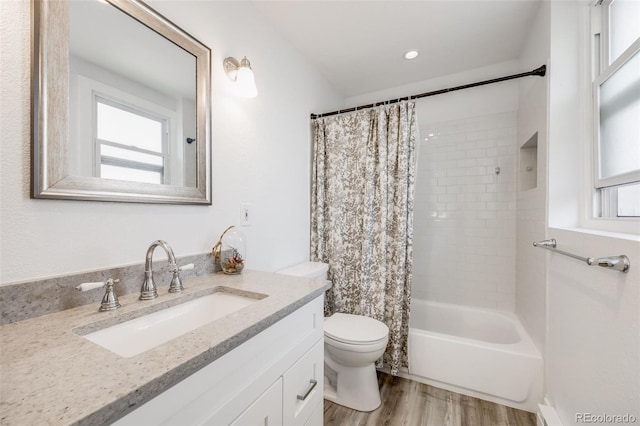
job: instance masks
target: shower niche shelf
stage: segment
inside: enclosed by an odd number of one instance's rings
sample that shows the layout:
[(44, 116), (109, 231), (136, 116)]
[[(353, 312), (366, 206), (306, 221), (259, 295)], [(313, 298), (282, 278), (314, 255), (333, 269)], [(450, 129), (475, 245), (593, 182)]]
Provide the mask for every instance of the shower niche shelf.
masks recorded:
[(531, 138), (520, 147), (519, 154), (519, 187), (520, 191), (526, 191), (534, 189), (537, 187), (537, 174), (538, 136), (537, 131)]

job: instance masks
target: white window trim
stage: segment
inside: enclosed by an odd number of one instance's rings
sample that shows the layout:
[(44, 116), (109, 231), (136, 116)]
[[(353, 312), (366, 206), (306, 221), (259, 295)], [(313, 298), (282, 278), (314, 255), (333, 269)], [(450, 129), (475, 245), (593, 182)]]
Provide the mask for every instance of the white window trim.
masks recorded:
[[(627, 217), (613, 218), (596, 217), (596, 213), (599, 209), (598, 190), (594, 188), (599, 169), (598, 156), (599, 143), (596, 139), (599, 135), (598, 127), (594, 123), (594, 117), (600, 117), (594, 111), (597, 106), (593, 82), (600, 71), (595, 69), (595, 62), (593, 45), (594, 35), (600, 34), (599, 43), (600, 58), (599, 69), (602, 70), (609, 65), (609, 43), (608, 36), (602, 36), (608, 32), (608, 7), (601, 8), (591, 7), (591, 14), (596, 13), (595, 18), (592, 14), (587, 20), (589, 24), (585, 32), (588, 42), (583, 44), (584, 59), (583, 64), (585, 72), (584, 76), (587, 84), (583, 85), (585, 92), (591, 92), (585, 99), (586, 103), (590, 100), (593, 104), (588, 106), (583, 110), (587, 121), (590, 125), (585, 126), (586, 136), (590, 142), (591, 148), (587, 150), (586, 155), (591, 156), (590, 167), (586, 167), (589, 178), (585, 183), (585, 190), (582, 197), (584, 206), (580, 228), (574, 228), (574, 231), (592, 233), (637, 241), (640, 234), (640, 219)], [(626, 59), (622, 59), (629, 51), (627, 51), (617, 59), (621, 62), (615, 65), (620, 66), (634, 54), (632, 52)], [(605, 0), (601, 6), (606, 6), (611, 3), (611, 0)], [(633, 49), (636, 41), (629, 49)], [(605, 14), (604, 19), (600, 14)]]
[[(93, 140), (94, 176), (101, 177), (101, 163), (102, 165), (100, 145), (102, 144), (116, 147), (147, 154), (154, 155), (162, 158), (161, 184), (168, 184), (171, 180), (171, 171), (168, 162), (170, 155), (169, 132), (168, 128), (171, 118), (145, 110), (135, 105), (131, 105), (123, 101), (93, 90), (92, 95), (92, 126)], [(138, 115), (157, 121), (162, 122), (162, 153), (147, 150), (131, 146), (126, 146), (106, 140), (102, 140), (97, 137), (97, 103), (99, 102)], [(156, 168), (151, 169), (134, 167), (141, 170), (151, 170)]]
[[(605, 71), (595, 78), (592, 84), (593, 108), (592, 114), (593, 118), (593, 138), (594, 161), (593, 165), (594, 187), (599, 189), (600, 188), (624, 184), (636, 181), (640, 181), (640, 170), (626, 173), (602, 179), (600, 176), (600, 134), (599, 130), (600, 120), (599, 108), (600, 102), (600, 87), (612, 76), (630, 59), (636, 54), (640, 54), (640, 39), (635, 42), (612, 63), (604, 68)], [(605, 39), (603, 44), (609, 44)]]
[[(157, 103), (145, 99), (120, 90), (116, 88), (83, 75), (77, 75), (78, 93), (78, 112), (79, 116), (78, 123), (87, 123), (79, 128), (77, 139), (82, 140), (92, 140), (93, 134), (93, 127), (88, 124), (94, 122), (95, 116), (93, 109), (93, 92), (99, 93), (104, 98), (112, 98), (123, 104), (132, 104), (143, 110), (150, 111), (161, 116), (170, 118), (170, 123), (175, 123), (175, 125), (168, 124), (168, 133), (169, 147), (167, 152), (168, 158), (175, 159), (182, 165), (183, 154), (180, 149), (180, 142), (176, 133), (179, 126), (179, 114), (175, 111)], [(165, 175), (165, 184), (176, 184), (173, 182), (183, 182), (182, 168), (167, 167), (165, 173), (169, 172), (170, 176)], [(80, 173), (84, 176), (91, 176), (94, 165), (95, 152), (88, 152), (85, 157), (86, 163), (82, 160), (80, 164), (87, 164), (88, 170)], [(91, 151), (96, 144), (91, 144)]]

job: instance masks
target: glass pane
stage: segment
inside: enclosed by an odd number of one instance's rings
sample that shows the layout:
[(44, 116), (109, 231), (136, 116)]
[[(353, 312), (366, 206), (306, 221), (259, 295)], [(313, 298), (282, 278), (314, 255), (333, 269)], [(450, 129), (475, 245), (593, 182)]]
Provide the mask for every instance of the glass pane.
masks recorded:
[(618, 209), (617, 213), (618, 217), (640, 217), (640, 182), (639, 184), (624, 186), (618, 188)]
[(609, 9), (610, 17), (610, 64), (614, 61), (637, 39), (640, 37), (640, 1), (636, 0), (614, 0), (611, 4)]
[(162, 183), (162, 177), (160, 172), (156, 172), (129, 168), (102, 164), (101, 167), (101, 177), (103, 178), (121, 180), (136, 182), (140, 182), (160, 184)]
[(600, 177), (603, 179), (640, 169), (640, 54), (637, 53), (628, 61), (600, 87)]
[(152, 119), (97, 101), (97, 138), (131, 146), (162, 153), (162, 122)]
[(106, 156), (127, 160), (134, 161), (157, 166), (163, 166), (163, 159), (161, 156), (143, 153), (126, 149), (111, 146), (107, 145), (101, 144), (101, 155)]

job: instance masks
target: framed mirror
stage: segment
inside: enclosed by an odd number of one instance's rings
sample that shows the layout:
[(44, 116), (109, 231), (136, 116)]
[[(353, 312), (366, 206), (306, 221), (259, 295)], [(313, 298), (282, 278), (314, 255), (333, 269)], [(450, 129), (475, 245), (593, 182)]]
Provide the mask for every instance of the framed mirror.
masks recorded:
[(211, 136), (211, 50), (139, 0), (86, 0), (82, 1), (52, 0), (33, 0), (32, 73), (32, 198), (183, 204), (211, 204), (210, 140)]

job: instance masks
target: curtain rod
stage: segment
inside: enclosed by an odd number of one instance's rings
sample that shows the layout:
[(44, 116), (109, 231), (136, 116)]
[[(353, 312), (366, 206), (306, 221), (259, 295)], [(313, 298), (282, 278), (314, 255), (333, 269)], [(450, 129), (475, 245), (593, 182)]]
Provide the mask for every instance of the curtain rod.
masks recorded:
[(410, 96), (364, 105), (349, 108), (320, 114), (311, 114), (311, 119), (315, 119), (338, 114), (360, 110), (386, 104), (390, 104), (408, 100), (417, 99), (441, 94), (474, 87), (510, 80), (528, 76), (538, 76), (543, 77), (546, 73), (546, 65), (543, 65), (531, 71), (492, 79), (468, 84), (459, 86), (432, 91)]

